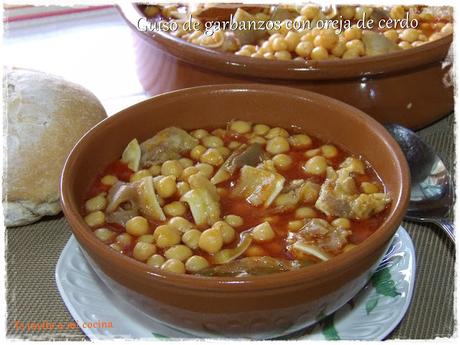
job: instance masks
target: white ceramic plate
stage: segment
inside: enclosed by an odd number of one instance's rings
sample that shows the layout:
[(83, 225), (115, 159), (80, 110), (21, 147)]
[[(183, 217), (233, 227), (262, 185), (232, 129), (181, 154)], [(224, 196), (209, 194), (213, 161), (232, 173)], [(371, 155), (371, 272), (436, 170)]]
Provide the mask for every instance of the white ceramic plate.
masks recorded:
[[(327, 317), (315, 325), (282, 339), (313, 340), (382, 340), (398, 325), (409, 307), (415, 282), (415, 254), (413, 244), (407, 232), (400, 226), (388, 251), (378, 269), (364, 289), (359, 292), (352, 300), (332, 315)], [(84, 333), (92, 340), (103, 340), (119, 338), (128, 339), (139, 339), (194, 338), (190, 335), (174, 329), (146, 316), (113, 294), (96, 275), (83, 256), (73, 235), (65, 247), (57, 264), (55, 277), (59, 291), (67, 308)]]

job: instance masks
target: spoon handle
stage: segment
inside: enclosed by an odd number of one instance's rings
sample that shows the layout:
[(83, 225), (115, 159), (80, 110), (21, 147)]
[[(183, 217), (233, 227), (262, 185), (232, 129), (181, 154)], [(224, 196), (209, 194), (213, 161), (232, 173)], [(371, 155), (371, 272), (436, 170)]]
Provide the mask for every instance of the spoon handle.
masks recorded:
[(446, 234), (447, 234), (454, 244), (455, 244), (455, 239), (454, 228), (453, 223), (449, 220), (445, 218), (433, 218), (434, 223), (435, 223), (443, 229)]

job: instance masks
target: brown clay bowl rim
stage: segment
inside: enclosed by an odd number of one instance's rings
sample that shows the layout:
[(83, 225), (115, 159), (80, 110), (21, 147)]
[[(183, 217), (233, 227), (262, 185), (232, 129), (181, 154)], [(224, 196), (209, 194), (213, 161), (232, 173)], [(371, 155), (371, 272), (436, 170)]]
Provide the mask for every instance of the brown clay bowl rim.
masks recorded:
[(453, 40), (453, 34), (423, 45), (409, 49), (371, 57), (361, 57), (357, 59), (317, 61), (308, 60), (306, 63), (294, 61), (277, 61), (240, 56), (229, 53), (222, 53), (211, 49), (187, 42), (165, 32), (143, 32), (137, 29), (137, 21), (143, 14), (138, 8), (136, 3), (118, 4), (118, 10), (129, 25), (141, 38), (185, 62), (219, 72), (223, 72), (253, 77), (276, 79), (323, 80), (364, 77), (401, 71), (414, 68), (438, 61), (444, 58)]
[[(343, 273), (352, 267), (353, 263), (367, 258), (369, 254), (377, 250), (392, 237), (402, 220), (409, 200), (410, 175), (406, 160), (399, 146), (382, 125), (356, 108), (334, 99), (312, 92), (281, 86), (254, 84), (224, 84), (195, 87), (174, 91), (155, 96), (142, 102), (138, 103), (107, 118), (94, 127), (84, 135), (74, 147), (67, 159), (61, 177), (61, 200), (64, 213), (71, 226), (73, 233), (83, 242), (82, 247), (90, 252), (95, 251), (109, 259), (114, 267), (118, 267), (136, 278), (148, 280), (155, 284), (160, 282), (185, 289), (224, 291), (264, 290), (291, 286), (297, 283), (306, 283), (317, 284), (322, 281), (333, 279), (335, 274)], [(342, 254), (327, 261), (297, 270), (262, 276), (253, 276), (240, 278), (226, 277), (205, 277), (182, 274), (169, 273), (153, 268), (115, 251), (95, 237), (91, 230), (85, 223), (80, 213), (80, 207), (73, 195), (70, 182), (76, 177), (77, 172), (72, 170), (73, 163), (81, 159), (80, 152), (85, 148), (91, 147), (88, 143), (92, 137), (98, 136), (116, 126), (118, 119), (147, 103), (153, 102), (170, 103), (172, 99), (185, 99), (201, 94), (217, 97), (221, 93), (245, 92), (266, 93), (275, 96), (280, 95), (294, 97), (310, 102), (325, 104), (340, 111), (352, 121), (362, 122), (382, 140), (393, 158), (392, 164), (401, 182), (398, 190), (394, 192), (394, 196), (399, 195), (397, 200), (393, 201), (389, 215), (380, 228), (375, 231), (370, 237), (351, 251)]]

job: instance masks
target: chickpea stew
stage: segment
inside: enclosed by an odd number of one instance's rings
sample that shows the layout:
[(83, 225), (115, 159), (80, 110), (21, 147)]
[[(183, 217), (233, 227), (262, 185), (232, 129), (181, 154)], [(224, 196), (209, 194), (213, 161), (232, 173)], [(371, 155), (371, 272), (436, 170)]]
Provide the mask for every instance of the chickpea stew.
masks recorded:
[(222, 128), (204, 128), (188, 131), (174, 127), (163, 129), (151, 138), (141, 143), (134, 138), (127, 146), (119, 159), (106, 168), (96, 179), (89, 191), (82, 210), (85, 221), (92, 229), (96, 237), (113, 249), (148, 265), (170, 272), (214, 276), (234, 276), (257, 275), (287, 271), (324, 261), (352, 249), (378, 229), (386, 217), (391, 200), (376, 172), (364, 159), (347, 152), (336, 145), (325, 143), (294, 128), (288, 129), (234, 120)]
[[(263, 59), (289, 61), (347, 59), (378, 55), (413, 48), (444, 37), (453, 32), (452, 7), (404, 6), (400, 5), (389, 7), (363, 6), (330, 6), (322, 7), (313, 4), (301, 5), (259, 5), (201, 4), (195, 5), (169, 4), (141, 6), (143, 13), (152, 23), (173, 22), (177, 23), (176, 30), (169, 33), (189, 42), (208, 48), (237, 55)], [(364, 19), (380, 24), (368, 30), (358, 26), (358, 21)], [(340, 23), (333, 26), (318, 23), (326, 21)], [(247, 24), (242, 30), (240, 23), (258, 23), (251, 26)], [(186, 24), (190, 17), (194, 25)], [(217, 26), (213, 23), (230, 23)], [(279, 23), (271, 26), (267, 23)]]

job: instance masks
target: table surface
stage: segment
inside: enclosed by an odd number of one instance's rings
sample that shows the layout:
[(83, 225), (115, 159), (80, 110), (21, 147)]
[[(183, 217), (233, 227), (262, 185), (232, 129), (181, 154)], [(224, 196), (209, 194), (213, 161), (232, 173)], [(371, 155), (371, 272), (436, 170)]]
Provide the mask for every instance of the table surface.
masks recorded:
[[(98, 10), (97, 15), (85, 14), (72, 14), (60, 19), (59, 34), (56, 33), (57, 18), (48, 18), (10, 24), (5, 34), (6, 63), (50, 71), (87, 86), (99, 97), (110, 114), (145, 97), (135, 77), (134, 61), (128, 49), (122, 49), (121, 41), (129, 44), (129, 32), (115, 11), (111, 8)], [(7, 296), (7, 336), (11, 338), (51, 340), (87, 340), (80, 329), (30, 331), (16, 326), (17, 322), (28, 323), (46, 322), (50, 324), (67, 323), (74, 321), (62, 301), (57, 289), (54, 276), (57, 260), (71, 233), (69, 226), (62, 216), (48, 218), (31, 225), (6, 230)], [(454, 273), (455, 250), (448, 238), (433, 225), (404, 222), (403, 226), (407, 229), (415, 245), (417, 266), (416, 285), (412, 303), (404, 319), (388, 338), (397, 339), (428, 339), (451, 336), (454, 330)], [(454, 167), (454, 114), (419, 132), (423, 139), (434, 147), (452, 171)], [(26, 51), (45, 43), (49, 52), (38, 49), (33, 59)], [(101, 57), (95, 58), (98, 52), (116, 57), (109, 61)], [(109, 32), (116, 37), (118, 44), (106, 42)], [(88, 56), (79, 44), (91, 47), (93, 53)], [(115, 80), (113, 69), (120, 71)], [(93, 77), (96, 72), (99, 78)], [(69, 40), (73, 44), (67, 46)]]

